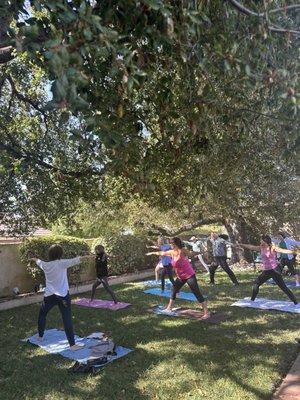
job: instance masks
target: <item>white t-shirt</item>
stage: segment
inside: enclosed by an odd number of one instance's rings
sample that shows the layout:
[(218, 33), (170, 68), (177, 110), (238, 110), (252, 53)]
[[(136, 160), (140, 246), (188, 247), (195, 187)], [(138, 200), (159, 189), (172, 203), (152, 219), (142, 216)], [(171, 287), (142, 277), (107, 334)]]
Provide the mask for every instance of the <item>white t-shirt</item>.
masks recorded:
[(69, 259), (63, 259), (52, 261), (46, 262), (38, 259), (36, 262), (39, 267), (44, 271), (46, 279), (45, 297), (49, 296), (54, 294), (62, 297), (66, 296), (69, 290), (69, 287), (67, 275), (67, 269), (80, 263), (80, 257)]
[[(295, 247), (300, 246), (300, 241), (296, 241), (296, 240), (290, 237), (286, 237), (284, 240), (286, 244), (287, 249), (290, 250), (294, 250)], [(294, 258), (294, 254), (287, 254), (289, 260), (292, 260)]]

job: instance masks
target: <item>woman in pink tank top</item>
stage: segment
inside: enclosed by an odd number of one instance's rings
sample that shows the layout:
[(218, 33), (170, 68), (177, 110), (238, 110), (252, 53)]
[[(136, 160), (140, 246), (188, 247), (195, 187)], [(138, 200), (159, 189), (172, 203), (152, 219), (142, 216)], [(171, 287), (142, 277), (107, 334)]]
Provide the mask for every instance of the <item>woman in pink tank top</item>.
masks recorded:
[(175, 271), (177, 277), (174, 283), (173, 288), (172, 294), (168, 305), (165, 311), (167, 312), (171, 312), (177, 294), (183, 286), (187, 283), (195, 296), (201, 305), (203, 309), (203, 314), (202, 319), (207, 319), (210, 315), (208, 310), (207, 303), (201, 293), (196, 279), (195, 272), (187, 257), (188, 253), (189, 254), (197, 255), (198, 253), (188, 251), (184, 249), (184, 245), (182, 241), (177, 237), (175, 237), (170, 240), (170, 244), (173, 249), (166, 251), (160, 251), (147, 253), (147, 255), (171, 256), (172, 260), (172, 265)]
[(280, 273), (276, 270), (277, 266), (277, 252), (280, 253), (293, 254), (293, 251), (289, 250), (282, 249), (275, 246), (272, 242), (271, 237), (267, 235), (262, 235), (260, 246), (257, 246), (245, 244), (238, 244), (239, 247), (248, 249), (256, 251), (260, 251), (262, 262), (263, 269), (262, 273), (258, 276), (254, 282), (251, 300), (254, 301), (259, 291), (259, 287), (268, 280), (272, 278), (279, 287), (290, 299), (295, 305), (298, 304), (296, 299), (294, 295), (291, 291), (286, 285)]

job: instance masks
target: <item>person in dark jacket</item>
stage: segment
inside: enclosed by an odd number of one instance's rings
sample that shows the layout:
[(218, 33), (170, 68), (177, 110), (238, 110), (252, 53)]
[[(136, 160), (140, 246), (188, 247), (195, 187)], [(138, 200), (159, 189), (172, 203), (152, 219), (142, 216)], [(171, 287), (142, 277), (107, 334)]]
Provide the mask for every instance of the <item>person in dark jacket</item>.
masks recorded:
[(102, 284), (106, 291), (109, 293), (113, 300), (116, 305), (118, 301), (113, 291), (109, 285), (108, 280), (108, 268), (107, 266), (108, 262), (108, 258), (104, 248), (102, 245), (97, 245), (95, 248), (96, 257), (95, 258), (95, 264), (96, 274), (97, 278), (92, 287), (91, 302), (94, 300), (96, 288)]

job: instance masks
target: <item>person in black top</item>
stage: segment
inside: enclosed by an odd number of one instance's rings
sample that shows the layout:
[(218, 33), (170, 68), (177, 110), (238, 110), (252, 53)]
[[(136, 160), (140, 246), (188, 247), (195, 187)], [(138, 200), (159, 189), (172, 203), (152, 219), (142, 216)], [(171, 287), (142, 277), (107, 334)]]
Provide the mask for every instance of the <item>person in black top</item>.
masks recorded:
[(103, 246), (98, 244), (95, 248), (96, 257), (95, 259), (95, 263), (96, 273), (97, 277), (95, 282), (92, 287), (91, 301), (93, 301), (94, 300), (96, 288), (101, 285), (101, 282), (108, 293), (109, 293), (113, 300), (115, 304), (118, 302), (114, 292), (112, 290), (108, 282), (108, 276), (107, 259), (107, 255)]

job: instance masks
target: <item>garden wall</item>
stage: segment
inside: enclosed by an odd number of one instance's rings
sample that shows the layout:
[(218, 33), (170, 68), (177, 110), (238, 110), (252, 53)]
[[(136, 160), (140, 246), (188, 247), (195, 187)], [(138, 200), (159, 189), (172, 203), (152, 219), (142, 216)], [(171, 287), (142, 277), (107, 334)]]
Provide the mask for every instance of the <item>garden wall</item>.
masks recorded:
[(27, 272), (25, 266), (21, 263), (19, 255), (19, 249), (21, 243), (4, 244), (0, 244), (0, 297), (8, 296), (12, 294), (12, 289), (17, 286), (21, 292), (27, 292), (33, 290), (34, 284), (32, 279)]
[[(35, 283), (33, 278), (31, 278), (27, 271), (25, 266), (21, 262), (19, 254), (19, 248), (22, 242), (16, 242), (10, 243), (0, 244), (0, 297), (12, 296), (12, 290), (14, 287), (18, 287), (21, 293), (32, 292), (34, 288)], [(81, 282), (86, 282), (92, 280), (95, 276), (93, 262), (87, 268), (83, 270), (80, 277)]]

